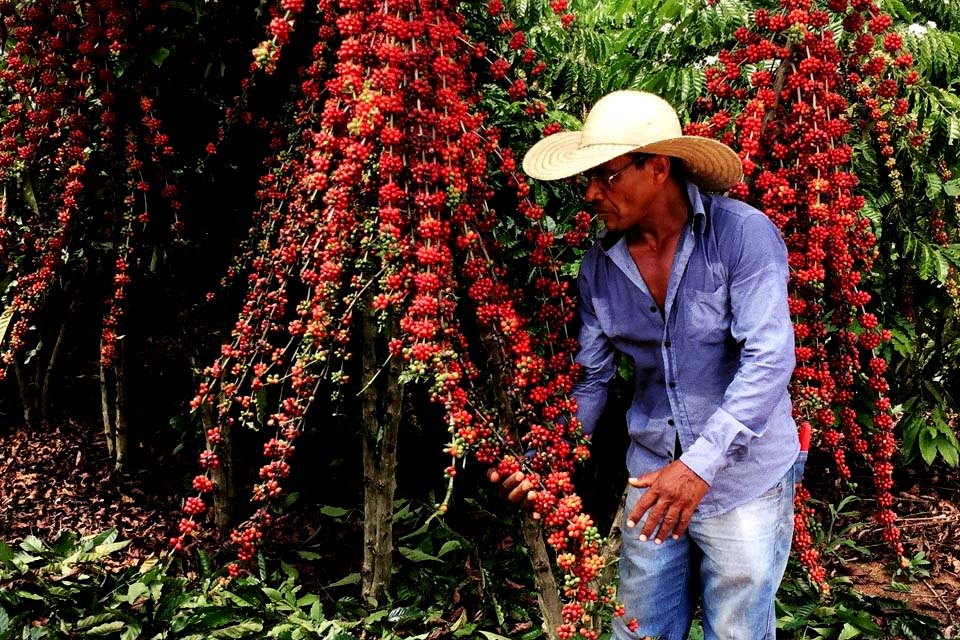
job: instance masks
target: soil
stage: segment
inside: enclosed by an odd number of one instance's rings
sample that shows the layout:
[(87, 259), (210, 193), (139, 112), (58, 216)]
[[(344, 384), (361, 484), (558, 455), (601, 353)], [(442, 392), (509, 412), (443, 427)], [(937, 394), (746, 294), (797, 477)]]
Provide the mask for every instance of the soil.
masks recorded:
[(179, 513), (181, 490), (167, 483), (155, 469), (139, 478), (121, 478), (114, 474), (102, 431), (72, 421), (35, 429), (24, 426), (0, 430), (0, 539), (9, 544), (16, 543), (31, 534), (50, 544), (65, 530), (84, 535), (95, 534), (112, 527), (118, 528), (119, 539), (132, 541), (127, 548), (129, 562), (164, 551)]
[[(885, 545), (879, 544), (878, 559), (846, 564), (844, 570), (862, 593), (907, 601), (912, 609), (935, 618), (941, 622), (944, 635), (948, 639), (960, 637), (960, 471), (936, 469), (902, 472), (897, 484), (907, 487), (898, 491), (896, 485), (893, 492), (896, 500), (895, 509), (899, 516), (898, 525), (905, 548), (905, 561), (917, 557), (920, 561), (896, 571), (897, 564), (892, 557), (884, 558)], [(878, 535), (879, 527), (866, 527), (854, 537), (860, 540), (870, 540)], [(897, 585), (910, 588), (905, 593)]]
[[(0, 429), (0, 540), (14, 545), (29, 534), (51, 542), (67, 529), (86, 536), (116, 526), (120, 539), (132, 541), (124, 561), (133, 563), (149, 555), (163, 553), (180, 517), (180, 497), (187, 494), (179, 481), (164, 478), (163, 474), (147, 473), (138, 478), (117, 478), (112, 472), (104, 441), (98, 427), (72, 422), (36, 429), (24, 427)], [(836, 564), (834, 571), (845, 573), (863, 594), (904, 600), (915, 610), (940, 620), (945, 638), (960, 638), (960, 472), (941, 467), (899, 471), (893, 491), (907, 559), (922, 553), (927, 563), (893, 573), (897, 560), (879, 538), (879, 529), (861, 516), (838, 517), (834, 528), (856, 546), (871, 550), (867, 560), (851, 550), (848, 562)], [(815, 495), (830, 495), (830, 484), (824, 480), (821, 486), (810, 488)], [(909, 588), (908, 593), (893, 586), (894, 582)], [(313, 530), (309, 523), (301, 522), (302, 530)], [(863, 477), (861, 486), (869, 486), (869, 479)]]

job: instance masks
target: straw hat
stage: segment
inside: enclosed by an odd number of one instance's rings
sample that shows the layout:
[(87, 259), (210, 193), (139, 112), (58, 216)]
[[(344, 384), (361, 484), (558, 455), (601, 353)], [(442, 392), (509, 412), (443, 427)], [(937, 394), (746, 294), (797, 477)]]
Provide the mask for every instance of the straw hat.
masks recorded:
[(561, 179), (586, 171), (618, 156), (632, 152), (671, 156), (684, 160), (688, 180), (707, 191), (725, 191), (742, 178), (742, 166), (736, 153), (723, 143), (703, 137), (683, 135), (677, 112), (663, 99), (653, 94), (635, 91), (618, 91), (609, 94), (599, 100), (586, 116), (582, 131), (556, 133), (541, 140), (526, 153), (522, 168), (531, 177), (543, 180)]

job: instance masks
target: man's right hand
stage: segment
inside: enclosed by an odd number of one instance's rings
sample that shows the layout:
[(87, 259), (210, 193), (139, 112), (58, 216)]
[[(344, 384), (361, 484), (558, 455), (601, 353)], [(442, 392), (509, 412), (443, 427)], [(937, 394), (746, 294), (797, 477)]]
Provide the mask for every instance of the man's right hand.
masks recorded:
[[(495, 468), (490, 468), (487, 473), (487, 477), (492, 483), (497, 484), (501, 495), (510, 502), (527, 509), (532, 508), (537, 495), (532, 482), (526, 478), (523, 472), (519, 471), (502, 478)], [(535, 512), (531, 515), (535, 519), (539, 519), (539, 514)]]

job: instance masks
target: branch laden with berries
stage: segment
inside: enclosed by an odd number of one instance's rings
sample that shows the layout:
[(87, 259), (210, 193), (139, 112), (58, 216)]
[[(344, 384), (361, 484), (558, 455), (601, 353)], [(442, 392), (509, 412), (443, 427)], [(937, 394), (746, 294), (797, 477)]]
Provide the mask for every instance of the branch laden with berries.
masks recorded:
[[(832, 0), (824, 6), (810, 0), (782, 0), (778, 11), (756, 10), (751, 26), (737, 29), (738, 47), (720, 53), (718, 65), (706, 70), (709, 97), (698, 105), (710, 114), (709, 120), (688, 126), (691, 133), (717, 137), (736, 146), (744, 163), (745, 181), (733, 189), (734, 194), (757, 204), (780, 228), (788, 246), (791, 272), (789, 305), (795, 324), (797, 365), (792, 386), (797, 422), (815, 426), (821, 445), (833, 453), (839, 477), (850, 478), (847, 453), (861, 455), (873, 468), (878, 508), (875, 518), (884, 528), (884, 539), (902, 554), (890, 493), (895, 442), (882, 345), (891, 339), (869, 307), (872, 297), (866, 289), (877, 254), (876, 237), (863, 211), (865, 203), (853, 165), (854, 145), (874, 143), (882, 158), (892, 158), (895, 144), (921, 145), (922, 139), (902, 94), (917, 78), (899, 35), (889, 31), (893, 20), (869, 0)], [(803, 505), (798, 511), (795, 542), (814, 579), (823, 584), (825, 575), (806, 530)], [(842, 23), (844, 33), (834, 34), (829, 25)]]
[[(26, 335), (53, 295), (62, 295), (61, 283), (88, 278), (102, 280), (106, 293), (102, 330), (102, 358), (105, 366), (112, 366), (128, 286), (144, 253), (143, 247), (172, 240), (166, 229), (147, 238), (144, 234), (151, 216), (158, 215), (163, 226), (179, 230), (177, 188), (165, 165), (174, 152), (152, 108), (152, 98), (144, 94), (146, 71), (156, 66), (145, 53), (161, 17), (161, 8), (150, 0), (143, 0), (134, 6), (118, 0), (13, 2), (0, 2), (9, 47), (0, 64), (0, 180), (4, 184), (0, 217), (0, 253), (5, 265), (4, 305), (14, 318), (8, 339), (3, 346), (3, 373), (12, 365), (19, 370), (18, 355), (28, 347), (44, 343), (44, 335)], [(105, 246), (112, 255), (99, 264), (91, 257), (102, 255)]]
[[(597, 529), (569, 480), (575, 462), (586, 458), (570, 393), (578, 374), (571, 357), (576, 345), (565, 334), (574, 310), (555, 252), (585, 242), (590, 216), (577, 214), (569, 232), (558, 238), (544, 227), (542, 208), (529, 199), (529, 189), (498, 129), (489, 123), (478, 93), (484, 79), (507, 84), (507, 96), (516, 103), (529, 97), (526, 80), (506, 77), (511, 66), (531, 78), (543, 68), (519, 31), (506, 19), (496, 29), (509, 41), (503, 52), (470, 42), (457, 6), (444, 0), (416, 3), (411, 0), (320, 2), (316, 16), (285, 0), (270, 25), (271, 40), (254, 53), (269, 72), (278, 67), (290, 34), (310, 32), (310, 59), (303, 64), (286, 138), (275, 139), (274, 171), (261, 180), (261, 208), (251, 235), (256, 238), (246, 302), (220, 358), (209, 367), (193, 406), (210, 405), (219, 417), (199, 461), (206, 472), (196, 478), (173, 547), (188, 545), (207, 507), (203, 496), (213, 490), (209, 472), (220, 464), (216, 446), (229, 428), (262, 424), (273, 431), (253, 496), (258, 511), (232, 533), (241, 563), (252, 559), (272, 519), (296, 442), (319, 391), (332, 383), (337, 397), (352, 385), (351, 357), (361, 343), (365, 352), (382, 343), (385, 361), (379, 373), (360, 381), (361, 395), (396, 370), (397, 384), (420, 384), (444, 410), (449, 442), (448, 492), (437, 508), (445, 512), (457, 467), (468, 454), (505, 472), (526, 468), (543, 488), (536, 504), (566, 577), (560, 636), (595, 638), (599, 631), (581, 625), (585, 613), (604, 600), (589, 584), (602, 568)], [(498, 238), (508, 225), (521, 230), (510, 251)], [(351, 327), (373, 321), (380, 333), (364, 340)], [(503, 366), (489, 371), (474, 363), (477, 354), (489, 355)], [(546, 105), (533, 99), (523, 107), (530, 118), (544, 114)], [(479, 380), (487, 375), (499, 378), (495, 386)], [(532, 293), (523, 288), (533, 270)]]

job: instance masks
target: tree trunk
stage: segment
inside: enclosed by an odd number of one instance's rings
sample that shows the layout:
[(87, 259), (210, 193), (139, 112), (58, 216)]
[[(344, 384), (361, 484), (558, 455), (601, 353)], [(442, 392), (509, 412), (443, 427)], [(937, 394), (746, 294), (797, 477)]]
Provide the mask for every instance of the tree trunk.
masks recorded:
[(41, 420), (49, 419), (50, 391), (56, 364), (65, 338), (67, 327), (74, 315), (79, 298), (78, 296), (73, 296), (61, 321), (57, 337), (54, 343), (45, 367), (37, 369), (37, 382), (40, 390), (39, 409)]
[[(215, 446), (218, 451), (220, 463), (215, 469), (211, 469), (211, 477), (215, 486), (213, 494), (213, 513), (215, 525), (221, 530), (226, 530), (234, 525), (237, 506), (237, 495), (234, 468), (234, 446), (232, 428), (220, 428), (220, 441)], [(200, 407), (201, 421), (205, 434), (216, 425), (214, 406), (205, 402)], [(213, 444), (207, 439), (208, 447)]]
[(551, 560), (546, 545), (541, 524), (532, 518), (530, 513), (525, 512), (522, 517), (522, 530), (523, 536), (533, 571), (535, 587), (537, 591), (537, 598), (543, 620), (542, 629), (549, 640), (558, 640), (557, 628), (563, 623), (557, 583), (553, 573)]
[[(396, 486), (397, 441), (402, 408), (403, 388), (399, 381), (401, 366), (399, 359), (391, 360), (384, 371), (378, 371), (378, 333), (375, 319), (365, 311), (362, 319), (363, 333), (362, 362), (364, 387), (361, 393), (361, 412), (363, 440), (364, 506), (364, 557), (361, 571), (362, 583), (362, 595), (365, 601), (380, 602), (389, 585), (392, 572), (393, 540), (393, 502)], [(386, 371), (386, 379), (376, 379)]]
[(125, 358), (126, 354), (126, 344), (121, 339), (116, 346), (116, 356), (110, 367), (100, 363), (101, 408), (104, 433), (108, 451), (113, 461), (114, 472), (122, 474), (127, 471), (128, 438), (126, 378)]
[(20, 399), (22, 404), (24, 420), (27, 425), (32, 427), (34, 426), (36, 395), (29, 377), (25, 373), (16, 354), (13, 359), (13, 368), (18, 387)]
[[(218, 425), (215, 405), (204, 401), (200, 406), (200, 418), (208, 448), (217, 448), (220, 465), (210, 471), (211, 479), (214, 483), (213, 502), (212, 508), (215, 525), (221, 530), (227, 530), (235, 524), (238, 505), (236, 482), (233, 433), (231, 428), (222, 425), (220, 431), (220, 442), (213, 444), (205, 434)], [(195, 387), (199, 384), (196, 378), (201, 370), (198, 366), (196, 357), (190, 355), (189, 361), (195, 377)]]
[(115, 398), (114, 407), (115, 411), (114, 432), (115, 440), (114, 463), (114, 472), (123, 474), (127, 469), (127, 457), (129, 445), (127, 416), (128, 412), (126, 381), (126, 342), (118, 339), (116, 347), (116, 358), (113, 366), (115, 373)]
[(105, 367), (101, 359), (100, 366), (100, 378), (101, 404), (103, 427), (107, 448), (111, 459), (115, 460), (114, 454), (115, 448), (114, 423), (114, 404), (110, 381), (112, 377), (112, 371)]
[(53, 381), (53, 377), (63, 344), (64, 338), (67, 334), (67, 326), (73, 318), (80, 297), (77, 292), (77, 287), (71, 287), (66, 290), (70, 300), (60, 322), (60, 327), (57, 333), (57, 338), (53, 342), (53, 346), (50, 350), (50, 354), (45, 364), (41, 366), (42, 361), (38, 360), (35, 380), (35, 385), (40, 394), (38, 407), (41, 421), (46, 421), (50, 416), (50, 391)]
[(596, 579), (596, 588), (601, 589), (611, 584), (617, 575), (617, 565), (622, 545), (622, 531), (621, 524), (623, 520), (628, 490), (624, 489), (620, 502), (604, 544), (599, 554), (604, 561), (604, 568)]

